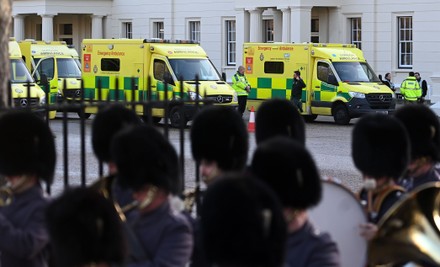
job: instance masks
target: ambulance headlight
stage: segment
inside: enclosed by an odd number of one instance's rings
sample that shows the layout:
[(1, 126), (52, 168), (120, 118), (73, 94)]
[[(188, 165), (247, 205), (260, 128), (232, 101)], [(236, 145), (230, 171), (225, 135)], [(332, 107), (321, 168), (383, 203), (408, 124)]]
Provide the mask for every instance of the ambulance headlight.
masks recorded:
[(39, 102), (41, 106), (42, 105), (45, 105), (46, 103), (46, 96), (45, 95), (41, 97)]
[(238, 102), (238, 97), (236, 92), (234, 92), (233, 97), (233, 101), (231, 102)]
[(349, 95), (353, 98), (359, 98), (363, 99), (365, 98), (365, 94), (364, 93), (354, 92), (348, 92)]
[(188, 95), (190, 99), (191, 100), (195, 101), (196, 99), (200, 100), (203, 98), (195, 92), (191, 91), (190, 92), (189, 90)]

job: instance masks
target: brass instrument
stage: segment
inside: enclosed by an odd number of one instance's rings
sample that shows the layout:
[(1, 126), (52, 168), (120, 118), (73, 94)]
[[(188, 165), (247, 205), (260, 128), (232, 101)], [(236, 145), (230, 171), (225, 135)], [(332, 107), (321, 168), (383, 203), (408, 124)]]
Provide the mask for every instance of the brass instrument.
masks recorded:
[(411, 192), (392, 207), (383, 217), (378, 226), (378, 232), (375, 238), (369, 243), (368, 252), (369, 263), (374, 265), (397, 264), (412, 262), (426, 266), (440, 266), (440, 182), (432, 182), (419, 187), (415, 191)]

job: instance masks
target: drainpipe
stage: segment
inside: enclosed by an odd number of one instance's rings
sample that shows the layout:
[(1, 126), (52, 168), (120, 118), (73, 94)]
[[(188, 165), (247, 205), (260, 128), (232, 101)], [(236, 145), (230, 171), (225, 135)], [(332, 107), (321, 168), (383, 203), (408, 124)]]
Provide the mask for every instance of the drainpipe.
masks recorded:
[(9, 60), (9, 48), (8, 50), (12, 15), (11, 11), (12, 7), (12, 0), (0, 0), (0, 66), (4, 66), (0, 70), (0, 107), (5, 107), (7, 104), (7, 98), (9, 86), (8, 83), (10, 75), (10, 64), (8, 64)]

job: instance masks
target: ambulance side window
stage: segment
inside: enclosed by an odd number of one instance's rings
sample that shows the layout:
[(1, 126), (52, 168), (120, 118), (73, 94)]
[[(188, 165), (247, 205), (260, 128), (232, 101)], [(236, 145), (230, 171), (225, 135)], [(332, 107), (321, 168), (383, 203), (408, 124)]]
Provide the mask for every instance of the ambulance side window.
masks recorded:
[(39, 63), (37, 71), (38, 71), (40, 75), (46, 75), (46, 76), (49, 80), (53, 79), (54, 75), (54, 59), (52, 58), (42, 59)]
[(116, 58), (102, 58), (101, 61), (101, 71), (114, 71), (119, 72), (120, 70), (120, 59)]
[(271, 74), (283, 74), (284, 72), (284, 62), (272, 62), (268, 61), (264, 63), (264, 73)]
[(324, 62), (318, 62), (317, 69), (317, 77), (319, 80), (330, 84), (337, 85), (337, 81), (335, 76), (332, 70), (328, 64)]
[(153, 68), (154, 68), (153, 72), (154, 76), (155, 79), (160, 81), (165, 82), (169, 84), (174, 84), (169, 70), (166, 64), (163, 60), (155, 59), (154, 62)]

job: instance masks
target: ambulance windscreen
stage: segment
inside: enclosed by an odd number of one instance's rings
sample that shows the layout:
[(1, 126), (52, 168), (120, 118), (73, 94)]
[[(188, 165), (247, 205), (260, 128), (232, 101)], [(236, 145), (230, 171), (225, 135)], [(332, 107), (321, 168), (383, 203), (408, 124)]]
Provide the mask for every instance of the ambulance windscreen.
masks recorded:
[(81, 71), (77, 64), (73, 58), (57, 58), (58, 72), (58, 76), (61, 78), (81, 78)]
[(369, 65), (365, 62), (333, 62), (333, 65), (339, 77), (342, 82), (381, 82), (377, 76)]
[(173, 71), (175, 75), (178, 80), (182, 79), (184, 81), (195, 81), (197, 74), (200, 81), (217, 81), (221, 80), (221, 77), (211, 62), (207, 59), (190, 59), (186, 58), (184, 59), (170, 59), (170, 64)]
[(22, 60), (18, 59), (12, 59), (10, 60), (11, 66), (10, 72), (11, 76), (11, 83), (20, 83), (33, 82), (33, 79), (30, 74), (26, 66)]

